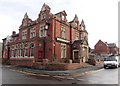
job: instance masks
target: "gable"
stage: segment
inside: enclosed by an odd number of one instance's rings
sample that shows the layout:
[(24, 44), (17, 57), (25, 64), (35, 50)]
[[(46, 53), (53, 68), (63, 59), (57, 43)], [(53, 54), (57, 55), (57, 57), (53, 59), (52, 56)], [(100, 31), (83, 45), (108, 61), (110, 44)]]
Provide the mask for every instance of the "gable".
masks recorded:
[(99, 40), (95, 46), (95, 48), (103, 47), (107, 47), (107, 46), (103, 41)]
[(41, 9), (41, 11), (50, 10), (50, 7), (44, 3), (44, 4)]

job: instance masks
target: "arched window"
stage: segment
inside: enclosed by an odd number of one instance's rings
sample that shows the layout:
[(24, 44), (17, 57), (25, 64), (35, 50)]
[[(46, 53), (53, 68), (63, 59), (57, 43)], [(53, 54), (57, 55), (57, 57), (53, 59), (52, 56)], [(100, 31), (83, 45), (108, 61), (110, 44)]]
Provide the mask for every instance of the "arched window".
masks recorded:
[(11, 57), (14, 57), (14, 49), (12, 49), (11, 52)]
[(28, 55), (28, 45), (26, 43), (24, 51), (24, 56), (27, 57)]
[(15, 56), (18, 57), (19, 56), (19, 52), (18, 45), (16, 45), (16, 52), (15, 50), (16, 54)]
[(46, 18), (46, 14), (44, 13), (42, 13), (41, 17), (41, 21), (42, 20)]
[(66, 44), (61, 44), (61, 58), (66, 58)]
[(21, 58), (22, 54), (22, 45), (20, 45), (19, 50), (19, 55)]
[(34, 56), (34, 44), (31, 44), (30, 47), (30, 56)]

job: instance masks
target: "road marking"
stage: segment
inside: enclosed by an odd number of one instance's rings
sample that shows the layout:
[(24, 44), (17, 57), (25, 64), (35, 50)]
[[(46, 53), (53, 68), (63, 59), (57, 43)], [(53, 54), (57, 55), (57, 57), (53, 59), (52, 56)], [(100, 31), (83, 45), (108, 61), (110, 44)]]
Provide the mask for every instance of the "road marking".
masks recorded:
[[(56, 77), (61, 78), (70, 77), (83, 76), (88, 75), (93, 73), (98, 72), (102, 70), (104, 69), (94, 70), (90, 71), (78, 74), (74, 75), (69, 75), (65, 76), (59, 75), (50, 75), (40, 74), (36, 74), (28, 72), (16, 70), (14, 69), (10, 69), (10, 70), (22, 73), (30, 75), (41, 76), (52, 77)], [(67, 78), (70, 79), (74, 79), (72, 78)]]
[(37, 74), (27, 72), (23, 71), (16, 70), (14, 69), (10, 69), (10, 70), (22, 73), (30, 75), (43, 76), (51, 76), (49, 75)]

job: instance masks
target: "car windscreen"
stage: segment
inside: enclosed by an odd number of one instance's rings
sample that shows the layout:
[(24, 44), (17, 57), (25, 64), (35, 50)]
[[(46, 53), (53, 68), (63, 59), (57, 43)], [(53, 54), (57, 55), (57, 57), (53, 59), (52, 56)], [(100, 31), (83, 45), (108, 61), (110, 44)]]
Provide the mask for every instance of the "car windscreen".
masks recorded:
[(106, 57), (108, 58), (104, 58), (104, 61), (116, 61), (115, 57)]

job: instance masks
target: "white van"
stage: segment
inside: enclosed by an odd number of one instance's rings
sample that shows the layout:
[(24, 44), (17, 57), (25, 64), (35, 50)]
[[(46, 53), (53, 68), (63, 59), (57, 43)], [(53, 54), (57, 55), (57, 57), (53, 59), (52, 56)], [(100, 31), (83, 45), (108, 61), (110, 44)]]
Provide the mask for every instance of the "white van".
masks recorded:
[(105, 58), (104, 59), (104, 68), (108, 68), (113, 67), (118, 68), (119, 66), (119, 60), (118, 56), (114, 55), (110, 55), (112, 56), (109, 56)]

